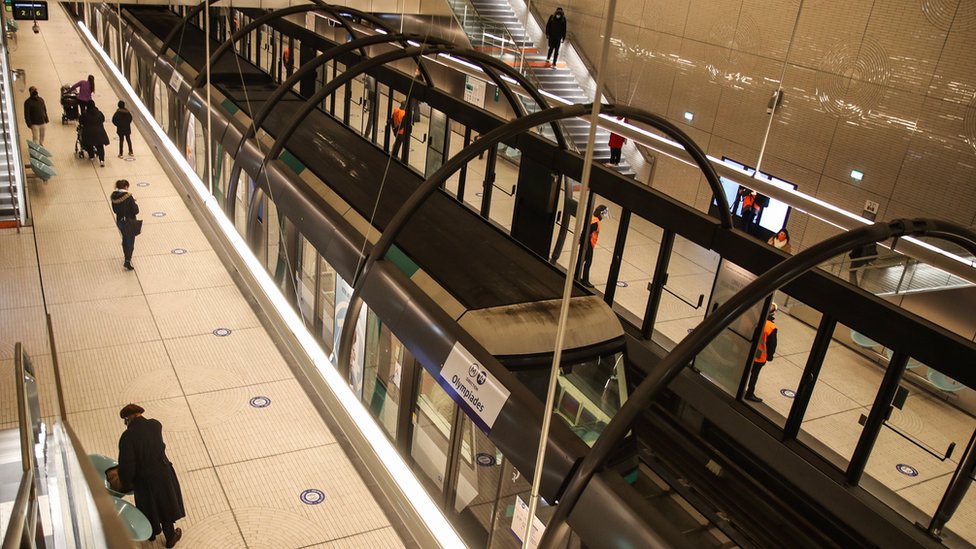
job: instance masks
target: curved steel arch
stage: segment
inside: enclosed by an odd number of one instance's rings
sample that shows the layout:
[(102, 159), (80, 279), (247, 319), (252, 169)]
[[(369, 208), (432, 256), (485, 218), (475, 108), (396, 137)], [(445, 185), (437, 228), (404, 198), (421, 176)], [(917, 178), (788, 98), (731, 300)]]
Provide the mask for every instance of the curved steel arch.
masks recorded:
[(555, 512), (547, 526), (539, 547), (549, 549), (556, 547), (567, 531), (566, 520), (591, 479), (604, 465), (611, 452), (631, 428), (633, 423), (659, 393), (679, 374), (681, 370), (734, 320), (774, 291), (835, 256), (867, 244), (904, 236), (935, 236), (963, 245), (976, 256), (976, 232), (957, 224), (939, 220), (923, 219), (898, 219), (886, 223), (880, 222), (843, 233), (816, 244), (778, 264), (738, 292), (711, 314), (674, 348), (645, 378), (613, 417), (590, 450), (570, 476)]
[[(430, 43), (448, 46), (455, 46), (452, 42), (435, 37), (427, 38), (412, 34), (400, 34), (398, 35), (377, 35), (365, 37), (339, 45), (321, 54), (311, 61), (303, 65), (265, 100), (261, 111), (252, 118), (252, 123), (245, 131), (234, 155), (235, 160), (230, 173), (227, 201), (224, 207), (226, 212), (232, 214), (236, 203), (236, 190), (241, 164), (236, 160), (247, 139), (253, 136), (279, 100), (305, 75), (331, 60), (352, 50), (365, 46), (391, 42), (405, 42), (409, 40), (426, 40)], [(478, 64), (503, 92), (518, 116), (525, 116), (524, 106), (515, 96), (507, 82), (498, 75), (494, 68), (503, 67), (507, 74), (517, 74), (512, 68), (502, 63), (486, 64), (483, 59), (470, 58)], [(536, 91), (532, 98), (544, 101), (543, 97)], [(315, 101), (309, 100), (314, 107), (323, 97)], [(560, 140), (564, 145), (566, 140), (559, 133)], [(494, 58), (484, 56), (492, 62), (497, 62)], [(284, 133), (288, 134), (295, 129), (290, 128)], [(520, 83), (524, 86), (528, 82)]]
[(179, 24), (172, 29), (163, 40), (162, 44), (156, 53), (155, 58), (157, 59), (167, 51), (176, 37), (184, 28), (191, 18), (195, 16), (203, 9), (221, 0), (204, 0), (190, 9)]
[[(387, 35), (380, 34), (364, 37), (339, 45), (317, 56), (312, 60), (304, 64), (281, 84), (274, 91), (264, 102), (260, 111), (252, 117), (252, 122), (245, 130), (233, 156), (234, 160), (230, 173), (228, 189), (224, 209), (231, 216), (236, 205), (236, 191), (241, 169), (239, 159), (239, 155), (247, 140), (255, 135), (257, 131), (279, 100), (299, 82), (301, 78), (337, 57), (355, 49), (361, 49), (366, 46), (392, 42), (402, 42), (406, 44), (406, 40), (424, 40), (423, 36), (412, 34), (399, 34)], [(437, 43), (451, 44), (451, 42), (438, 38), (429, 38)]]
[[(213, 67), (220, 58), (242, 38), (265, 23), (290, 15), (314, 11), (322, 11), (335, 17), (351, 36), (357, 36), (356, 32), (341, 13), (347, 13), (365, 19), (378, 26), (389, 36), (395, 34), (382, 20), (353, 8), (348, 9), (324, 3), (319, 0), (310, 0), (312, 4), (295, 5), (269, 12), (255, 19), (234, 33), (214, 51), (208, 62)], [(429, 86), (433, 84), (431, 77), (421, 59), (417, 58), (417, 64), (425, 83)], [(201, 87), (206, 81), (206, 71), (201, 71), (194, 80), (192, 87), (194, 89)], [(363, 57), (367, 57), (365, 50), (360, 46), (360, 53)], [(404, 39), (402, 44), (405, 48), (407, 44)]]
[[(427, 198), (456, 171), (480, 153), (501, 141), (518, 135), (533, 127), (550, 121), (582, 116), (591, 113), (592, 104), (578, 104), (549, 109), (512, 121), (489, 132), (454, 156), (426, 180), (409, 198), (386, 227), (367, 257), (359, 274), (354, 281), (352, 294), (347, 307), (347, 315), (358, 315), (362, 304), (360, 293), (371, 267), (385, 255), (402, 229)], [(715, 170), (699, 146), (679, 128), (662, 117), (632, 107), (611, 105), (603, 107), (602, 112), (610, 115), (623, 116), (635, 121), (648, 124), (679, 142), (689, 153), (706, 176), (723, 215), (722, 224), (724, 228), (731, 228), (731, 216), (725, 195)], [(338, 369), (344, 376), (349, 368), (349, 352), (352, 342), (353, 332), (344, 324), (338, 344)]]

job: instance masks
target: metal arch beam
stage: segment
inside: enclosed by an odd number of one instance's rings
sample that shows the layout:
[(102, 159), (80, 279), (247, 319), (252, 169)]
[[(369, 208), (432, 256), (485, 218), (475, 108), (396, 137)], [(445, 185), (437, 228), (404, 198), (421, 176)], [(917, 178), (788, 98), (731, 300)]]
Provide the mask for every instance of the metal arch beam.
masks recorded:
[[(325, 98), (360, 74), (388, 62), (435, 53), (447, 53), (497, 69), (513, 78), (532, 95), (541, 107), (548, 108), (545, 98), (520, 74), (511, 67), (496, 59), (476, 51), (456, 49), (454, 45), (449, 43), (407, 48), (397, 51), (387, 52), (374, 58), (367, 59), (348, 69), (328, 83), (309, 98), (286, 125), (284, 130), (277, 138), (263, 161), (262, 171), (270, 158), (274, 159), (281, 153), (287, 141), (307, 115)], [(561, 148), (565, 149), (565, 140), (557, 123), (551, 122)], [(337, 51), (344, 47), (348, 50), (356, 47), (356, 40), (331, 49), (326, 54), (338, 55)], [(238, 180), (232, 178), (228, 184), (227, 197), (235, 196)], [(720, 198), (725, 204), (724, 193)], [(719, 181), (715, 175), (716, 186)], [(238, 164), (235, 158), (235, 169)], [(369, 37), (358, 40), (365, 40)]]
[(163, 55), (170, 47), (175, 38), (185, 27), (191, 18), (194, 17), (205, 8), (221, 0), (205, 0), (193, 6), (184, 17), (180, 24), (174, 27), (163, 40), (162, 44), (156, 53), (156, 59)]
[(693, 332), (683, 339), (641, 383), (611, 420), (594, 445), (571, 475), (554, 514), (550, 520), (539, 546), (544, 549), (554, 549), (567, 532), (566, 520), (592, 477), (603, 468), (609, 455), (629, 430), (636, 419), (693, 358), (739, 316), (774, 291), (835, 256), (864, 245), (902, 236), (931, 236), (941, 238), (963, 245), (972, 253), (976, 253), (976, 231), (947, 221), (926, 219), (897, 219), (887, 223), (881, 222), (851, 230), (821, 242), (783, 261), (753, 281), (707, 317)]
[[(240, 169), (239, 155), (247, 140), (255, 135), (257, 130), (271, 113), (273, 108), (282, 97), (289, 91), (306, 75), (339, 56), (356, 49), (378, 44), (394, 42), (399, 42), (406, 44), (408, 40), (425, 40), (424, 36), (413, 34), (378, 34), (364, 37), (336, 46), (317, 56), (312, 60), (302, 65), (276, 89), (264, 102), (262, 109), (252, 118), (252, 122), (245, 130), (233, 156), (234, 160), (230, 173), (229, 183), (224, 208), (226, 213), (232, 216), (236, 203), (236, 191), (240, 174)], [(435, 37), (426, 39), (440, 44), (451, 45), (449, 41)], [(313, 106), (319, 103), (315, 102)]]
[[(475, 156), (502, 141), (520, 134), (538, 125), (559, 120), (587, 115), (591, 112), (592, 104), (578, 104), (548, 109), (512, 121), (489, 132), (454, 156), (421, 185), (400, 208), (397, 213), (384, 230), (377, 242), (368, 255), (359, 274), (353, 284), (353, 291), (347, 307), (347, 315), (358, 315), (362, 305), (360, 293), (372, 266), (386, 255), (399, 233), (428, 197), (452, 175)], [(611, 105), (603, 107), (603, 112), (609, 115), (624, 116), (634, 121), (645, 123), (663, 132), (683, 145), (705, 174), (710, 182), (714, 181), (712, 191), (728, 224), (723, 219), (722, 228), (731, 228), (731, 218), (727, 201), (714, 169), (699, 146), (679, 128), (662, 117), (632, 107)], [(344, 324), (338, 344), (338, 370), (346, 376), (349, 368), (349, 352), (352, 342), (353, 330)]]

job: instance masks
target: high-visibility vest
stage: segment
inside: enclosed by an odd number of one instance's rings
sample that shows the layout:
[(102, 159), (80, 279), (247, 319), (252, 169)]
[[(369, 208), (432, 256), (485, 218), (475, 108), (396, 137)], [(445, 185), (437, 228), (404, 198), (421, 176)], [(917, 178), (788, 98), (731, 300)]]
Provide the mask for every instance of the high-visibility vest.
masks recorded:
[(759, 363), (763, 363), (767, 362), (767, 338), (776, 329), (776, 325), (772, 321), (767, 319), (764, 326), (756, 351), (754, 361)]
[(759, 209), (757, 204), (755, 204), (756, 196), (751, 194), (747, 194), (743, 199), (742, 206), (742, 210), (744, 211), (754, 206), (755, 206), (757, 211)]
[(397, 131), (397, 133), (401, 135), (405, 133), (405, 129), (402, 125), (403, 120), (405, 116), (405, 110), (399, 108), (395, 108), (392, 115), (393, 126)]
[(597, 216), (592, 216), (591, 221), (591, 225), (596, 224), (595, 230), (592, 230), (590, 234), (590, 241), (591, 247), (595, 248), (597, 243), (601, 225), (601, 219)]

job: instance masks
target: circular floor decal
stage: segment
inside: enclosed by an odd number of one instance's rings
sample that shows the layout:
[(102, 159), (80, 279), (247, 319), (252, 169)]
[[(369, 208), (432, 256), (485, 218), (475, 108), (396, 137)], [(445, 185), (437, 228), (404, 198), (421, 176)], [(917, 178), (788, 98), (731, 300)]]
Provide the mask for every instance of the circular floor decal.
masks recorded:
[(188, 252), (186, 251), (188, 250), (181, 248), (175, 248), (170, 251), (174, 255), (182, 255)]
[(263, 408), (269, 406), (271, 402), (271, 398), (264, 396), (258, 396), (251, 398), (249, 402), (252, 407), (257, 408)]
[(896, 470), (901, 473), (907, 476), (914, 477), (918, 476), (919, 474), (918, 470), (911, 466), (906, 464), (896, 464)]
[(630, 285), (626, 282), (622, 281), (617, 281), (616, 284), (617, 287), (625, 288), (629, 286)]
[(232, 330), (227, 328), (218, 328), (212, 331), (212, 333), (216, 336), (220, 337), (224, 337), (230, 335), (232, 332)]
[(129, 156), (124, 158), (124, 161), (129, 162), (133, 162), (136, 160), (135, 157)]
[(478, 453), (475, 458), (478, 465), (484, 467), (490, 467), (495, 465), (497, 461), (495, 456), (485, 453)]
[(156, 211), (158, 212), (153, 212), (151, 215), (158, 218), (164, 217), (167, 215), (166, 213), (161, 211)]
[(322, 503), (326, 498), (325, 494), (323, 491), (316, 489), (307, 489), (300, 493), (300, 498), (302, 502), (308, 505), (316, 505)]
[(475, 196), (480, 197), (484, 196), (482, 192), (477, 192), (476, 191)]
[(141, 187), (146, 187), (150, 186), (150, 183), (148, 182), (138, 182), (136, 185), (136, 186)]
[(781, 395), (787, 398), (793, 399), (796, 395), (796, 392), (792, 390), (788, 389), (781, 389), (780, 392)]

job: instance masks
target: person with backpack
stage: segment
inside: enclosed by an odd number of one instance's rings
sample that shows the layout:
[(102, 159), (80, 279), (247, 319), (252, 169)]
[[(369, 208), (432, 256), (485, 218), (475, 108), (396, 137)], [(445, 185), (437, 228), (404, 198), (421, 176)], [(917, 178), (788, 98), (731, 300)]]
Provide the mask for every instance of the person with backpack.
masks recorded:
[[(549, 18), (546, 25), (545, 32), (548, 42), (547, 64), (554, 69), (556, 68), (560, 46), (565, 40), (567, 33), (567, 22), (562, 8), (558, 7), (555, 11)], [(552, 62), (548, 63), (551, 56)]]

